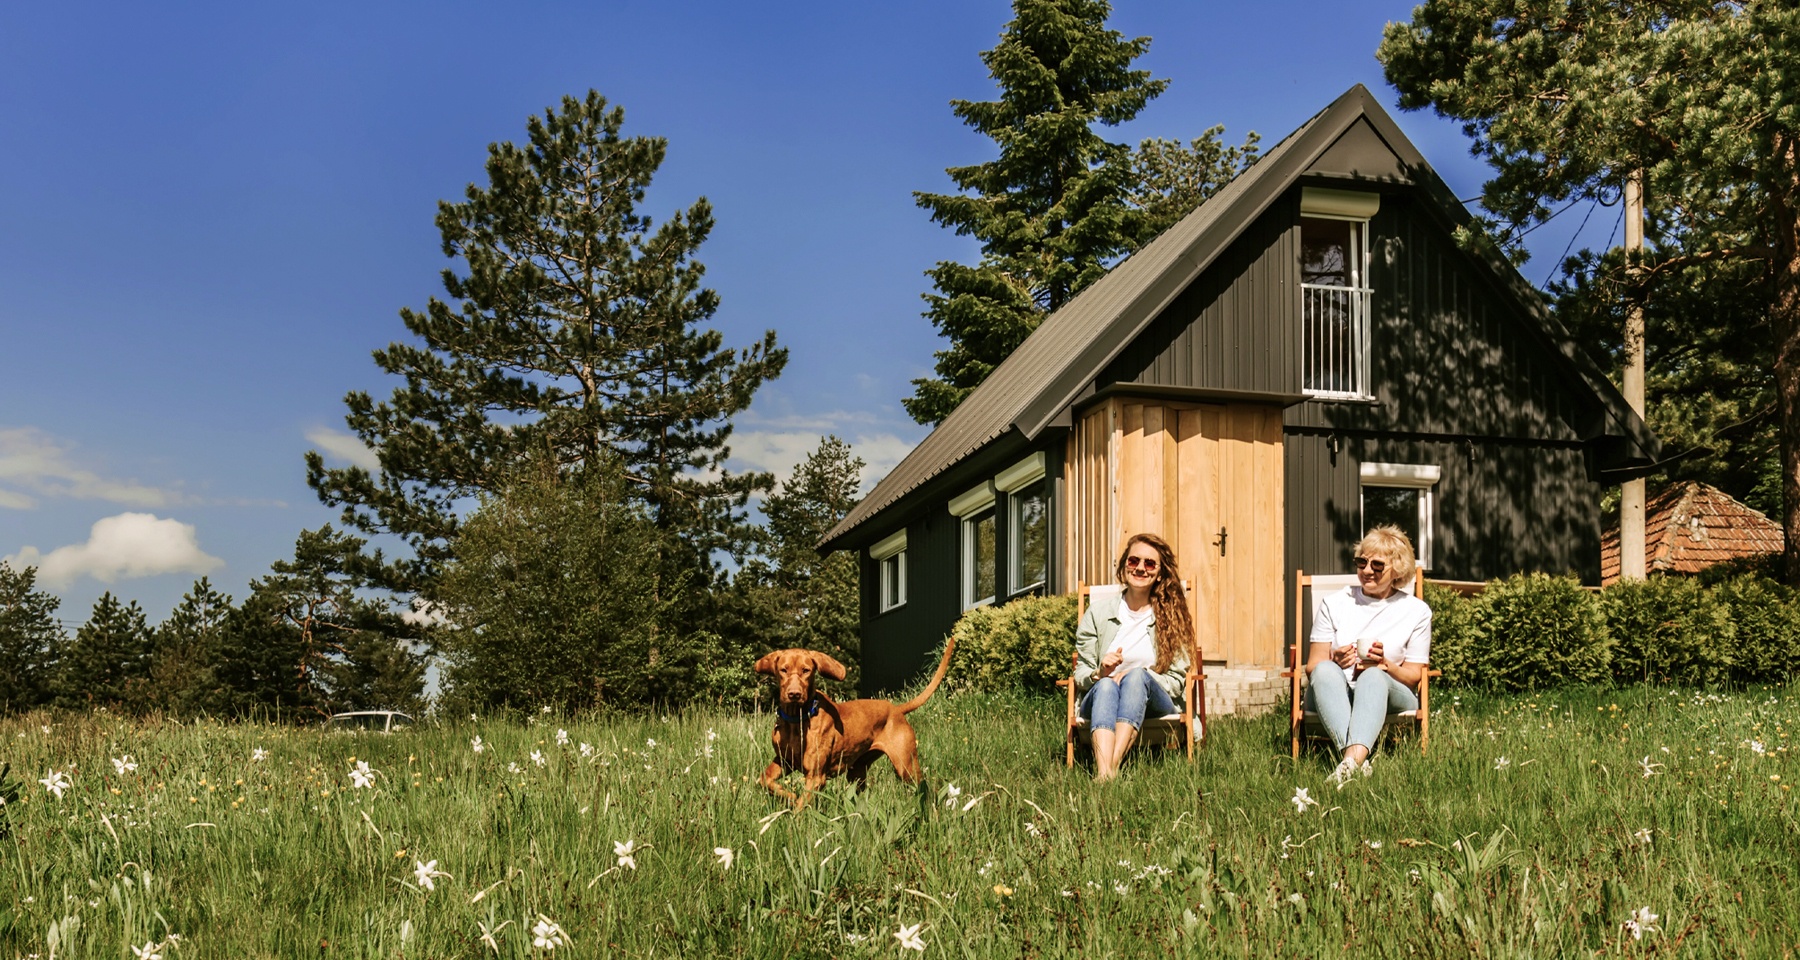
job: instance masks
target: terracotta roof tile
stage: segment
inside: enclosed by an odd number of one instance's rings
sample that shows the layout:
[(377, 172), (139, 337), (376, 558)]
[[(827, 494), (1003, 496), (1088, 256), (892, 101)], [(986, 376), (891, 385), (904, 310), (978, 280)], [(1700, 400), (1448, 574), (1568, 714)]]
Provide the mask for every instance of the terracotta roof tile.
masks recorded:
[[(1781, 525), (1712, 486), (1692, 481), (1669, 486), (1646, 504), (1645, 532), (1647, 572), (1692, 574), (1714, 564), (1740, 558), (1780, 552), (1785, 547)], [(1619, 579), (1619, 527), (1615, 521), (1602, 535), (1602, 584), (1609, 584)]]

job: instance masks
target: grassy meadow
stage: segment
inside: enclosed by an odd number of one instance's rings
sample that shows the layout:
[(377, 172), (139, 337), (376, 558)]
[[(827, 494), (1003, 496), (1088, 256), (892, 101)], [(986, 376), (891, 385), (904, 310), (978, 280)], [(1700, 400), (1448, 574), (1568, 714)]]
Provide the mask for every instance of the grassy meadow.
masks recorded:
[(1375, 777), (1332, 790), (1323, 753), (1289, 760), (1283, 719), (1222, 720), (1192, 765), (1179, 756), (1139, 756), (1109, 785), (1061, 766), (1060, 701), (942, 693), (915, 715), (930, 783), (918, 792), (899, 784), (884, 760), (861, 796), (834, 784), (804, 813), (786, 811), (754, 783), (769, 755), (769, 717), (697, 710), (658, 715), (454, 719), (390, 736), (337, 734), (260, 724), (172, 724), (97, 715), (34, 715), (0, 722), (0, 754), (18, 791), (1, 809), (9, 832), (0, 864), (0, 957), (132, 958), (658, 956), (849, 957), (949, 956), (1568, 956), (1572, 955), (1789, 956), (1800, 946), (1800, 825), (1790, 784), (1800, 776), (1800, 713), (1793, 688), (1714, 693), (1637, 688), (1494, 698), (1441, 693), (1428, 756), (1406, 740), (1378, 754)]

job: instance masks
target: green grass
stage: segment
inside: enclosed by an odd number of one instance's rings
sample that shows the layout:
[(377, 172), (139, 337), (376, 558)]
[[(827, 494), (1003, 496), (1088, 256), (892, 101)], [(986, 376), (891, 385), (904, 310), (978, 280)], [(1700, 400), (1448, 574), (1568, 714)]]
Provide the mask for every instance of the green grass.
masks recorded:
[[(1518, 699), (1439, 695), (1430, 754), (1403, 740), (1378, 755), (1375, 777), (1330, 790), (1325, 755), (1288, 760), (1284, 720), (1221, 721), (1198, 758), (1138, 756), (1111, 785), (1062, 767), (1059, 701), (943, 693), (915, 715), (930, 785), (918, 793), (898, 783), (884, 761), (860, 797), (834, 783), (806, 813), (788, 813), (754, 784), (770, 754), (768, 718), (698, 711), (643, 718), (591, 717), (444, 723), (393, 736), (339, 735), (261, 725), (144, 723), (107, 716), (33, 716), (0, 722), (0, 754), (23, 789), (3, 810), (12, 833), (0, 854), (0, 957), (133, 957), (131, 945), (164, 944), (163, 957), (493, 957), (537, 956), (529, 929), (544, 917), (572, 940), (551, 956), (907, 957), (894, 932), (917, 925), (925, 956), (1537, 956), (1649, 953), (1689, 956), (1783, 956), (1800, 946), (1800, 831), (1793, 794), (1800, 727), (1795, 691), (1572, 690)], [(1621, 925), (1644, 906), (1659, 918), (1637, 941)], [(37, 781), (53, 768), (73, 782), (59, 800)], [(376, 770), (374, 787), (351, 786), (352, 757)], [(416, 862), (437, 861), (434, 891), (416, 885)], [(635, 869), (620, 866), (614, 843), (634, 842)], [(139, 767), (121, 775), (111, 760), (129, 754)], [(1321, 802), (1297, 812), (1296, 787)]]

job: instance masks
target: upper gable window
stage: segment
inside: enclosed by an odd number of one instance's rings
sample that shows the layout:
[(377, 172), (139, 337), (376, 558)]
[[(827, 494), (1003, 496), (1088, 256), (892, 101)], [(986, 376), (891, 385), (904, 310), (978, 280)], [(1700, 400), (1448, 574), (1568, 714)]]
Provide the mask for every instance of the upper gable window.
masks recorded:
[(1370, 397), (1371, 290), (1368, 283), (1368, 220), (1380, 206), (1378, 194), (1303, 187), (1301, 227), (1301, 280), (1303, 347), (1303, 389), (1310, 395), (1328, 398), (1358, 399)]

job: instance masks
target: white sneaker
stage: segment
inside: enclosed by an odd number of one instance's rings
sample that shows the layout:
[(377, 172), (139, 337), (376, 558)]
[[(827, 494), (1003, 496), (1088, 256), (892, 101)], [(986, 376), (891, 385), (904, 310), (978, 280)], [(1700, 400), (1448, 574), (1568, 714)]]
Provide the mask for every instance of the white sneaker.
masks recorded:
[(1346, 783), (1355, 775), (1358, 766), (1347, 757), (1342, 760), (1328, 777), (1327, 782), (1341, 790)]
[(1373, 769), (1372, 766), (1372, 758), (1364, 760), (1359, 767), (1361, 776), (1366, 778), (1372, 776)]

